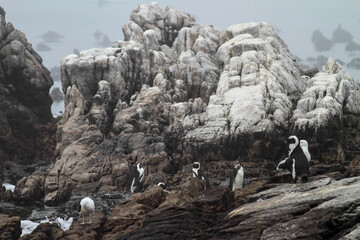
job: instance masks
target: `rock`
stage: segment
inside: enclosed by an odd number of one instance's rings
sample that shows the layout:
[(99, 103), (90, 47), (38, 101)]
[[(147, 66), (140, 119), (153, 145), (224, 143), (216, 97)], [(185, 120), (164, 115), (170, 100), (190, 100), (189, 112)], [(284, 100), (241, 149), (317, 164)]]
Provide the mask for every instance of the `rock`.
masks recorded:
[(69, 230), (64, 232), (63, 233), (60, 239), (74, 240), (77, 239), (87, 239), (92, 240), (99, 239), (102, 235), (104, 224), (106, 220), (106, 218), (103, 214), (99, 212), (94, 212), (96, 213), (92, 215), (92, 223), (83, 225), (81, 224), (82, 220), (82, 218), (80, 218), (76, 221), (73, 222)]
[(61, 92), (59, 88), (55, 88), (51, 91), (50, 95), (53, 101), (58, 102), (60, 102), (64, 100), (64, 96), (62, 92)]
[(297, 108), (294, 112), (292, 119), (294, 123), (295, 128), (305, 130), (309, 128), (317, 130), (325, 127), (331, 125), (336, 128), (340, 128), (343, 116), (343, 114), (354, 114), (356, 115), (360, 113), (360, 109), (357, 104), (360, 103), (359, 87), (351, 76), (348, 75), (340, 65), (330, 58), (322, 71), (311, 78), (309, 88), (304, 92), (297, 104)]
[(319, 30), (315, 30), (312, 35), (312, 39), (311, 39), (314, 45), (315, 49), (319, 52), (327, 51), (331, 49), (333, 45), (333, 42), (325, 37), (321, 31)]
[[(359, 182), (359, 178), (345, 179), (338, 181), (332, 181), (328, 178), (312, 182), (300, 186), (289, 184), (265, 191), (253, 196), (259, 199), (252, 203), (246, 204), (241, 207), (234, 210), (228, 214), (228, 218), (232, 223), (219, 232), (222, 238), (228, 238), (236, 232), (242, 232), (243, 236), (270, 239), (282, 237), (285, 238), (315, 238), (321, 236), (325, 236), (328, 238), (340, 235), (347, 231), (343, 229), (348, 223), (351, 227), (354, 222), (354, 218), (358, 213), (355, 202), (358, 197), (354, 196), (358, 193), (356, 189)], [(356, 198), (348, 201), (348, 194), (349, 194)], [(308, 219), (317, 219), (316, 225)], [(330, 220), (328, 219), (340, 219), (336, 223)], [(300, 231), (300, 225), (302, 230), (305, 225), (307, 231)], [(289, 230), (288, 225), (294, 226)], [(266, 221), (260, 221), (260, 219), (266, 219)], [(265, 216), (272, 216), (270, 219)]]
[(360, 157), (355, 157), (349, 164), (346, 168), (345, 176), (347, 177), (351, 177), (360, 176)]
[(0, 214), (0, 239), (5, 240), (14, 240), (19, 239), (19, 238), (21, 234), (20, 221), (20, 217), (12, 217), (8, 215), (4, 214)]
[(135, 194), (130, 198), (113, 209), (112, 214), (109, 218), (103, 231), (105, 232), (103, 237), (112, 239), (121, 234), (119, 233), (125, 233), (135, 231), (141, 226), (147, 214), (156, 208), (164, 201), (166, 197), (161, 187), (155, 186), (142, 193)]
[[(238, 159), (246, 163), (249, 184), (262, 180), (269, 184), (257, 188), (268, 188), (280, 183), (287, 176), (280, 176), (273, 172), (275, 166), (287, 153), (285, 141), (290, 134), (296, 134), (302, 139), (307, 139), (314, 164), (321, 167), (314, 169), (316, 174), (328, 174), (337, 179), (342, 179), (347, 164), (357, 155), (359, 136), (353, 144), (350, 139), (357, 135), (359, 125), (359, 89), (353, 79), (339, 63), (329, 58), (321, 72), (315, 74), (315, 70), (303, 71), (273, 26), (266, 23), (247, 23), (230, 26), (226, 31), (196, 23), (190, 15), (168, 7), (163, 10), (155, 3), (140, 6), (130, 14), (130, 22), (123, 27), (125, 41), (115, 41), (112, 47), (101, 49), (91, 49), (67, 56), (62, 60), (61, 67), (63, 91), (65, 95), (65, 111), (57, 129), (56, 161), (44, 175), (44, 200), (46, 204), (57, 205), (75, 195), (128, 191), (132, 181), (130, 174), (135, 165), (141, 162), (145, 170), (144, 187), (145, 191), (160, 182), (166, 182), (174, 192), (161, 205), (175, 206), (197, 196), (193, 193), (201, 184), (191, 184), (186, 187), (193, 190), (183, 199), (180, 193), (183, 178), (187, 179), (187, 166), (194, 161), (199, 161), (210, 178), (215, 179), (214, 184), (221, 184), (229, 178), (231, 165)], [(239, 198), (239, 202), (248, 199), (244, 196)], [(303, 77), (304, 73), (311, 78)]]
[(340, 24), (333, 33), (332, 40), (335, 43), (347, 43), (352, 41), (353, 37), (350, 32), (347, 31), (342, 28), (341, 24)]
[(196, 238), (198, 239), (202, 237), (203, 231), (206, 226), (210, 226), (216, 223), (219, 219), (218, 213), (228, 209), (233, 198), (233, 195), (229, 189), (224, 187), (217, 187), (209, 190), (202, 196), (181, 206), (164, 208), (150, 214), (149, 218), (142, 224), (141, 228), (126, 234), (122, 234), (118, 239), (139, 239), (147, 237), (155, 239), (167, 239), (171, 238), (180, 239)]
[(44, 178), (40, 176), (31, 176), (27, 178), (25, 177), (18, 181), (16, 185), (14, 193), (16, 198), (17, 199), (21, 201), (26, 203), (30, 203), (41, 200), (43, 196), (43, 184)]
[(55, 239), (53, 240), (63, 239), (63, 232), (57, 224), (47, 223), (43, 223), (38, 226), (34, 230), (31, 234), (27, 234), (21, 237), (20, 240), (31, 240), (35, 239), (40, 240)]
[(46, 165), (51, 161), (54, 150), (56, 125), (51, 123), (52, 119), (51, 108), (52, 101), (49, 95), (49, 90), (53, 83), (50, 73), (42, 64), (42, 59), (33, 49), (31, 44), (27, 40), (25, 34), (20, 31), (15, 29), (11, 23), (7, 23), (5, 19), (5, 15), (0, 15), (0, 41), (1, 43), (0, 52), (0, 140), (1, 144), (0, 149), (1, 168), (0, 173), (1, 178), (13, 183), (21, 178), (30, 174), (34, 171), (34, 167), (40, 164)]
[(13, 199), (13, 194), (11, 190), (6, 190), (3, 194), (3, 198), (5, 202), (11, 202)]

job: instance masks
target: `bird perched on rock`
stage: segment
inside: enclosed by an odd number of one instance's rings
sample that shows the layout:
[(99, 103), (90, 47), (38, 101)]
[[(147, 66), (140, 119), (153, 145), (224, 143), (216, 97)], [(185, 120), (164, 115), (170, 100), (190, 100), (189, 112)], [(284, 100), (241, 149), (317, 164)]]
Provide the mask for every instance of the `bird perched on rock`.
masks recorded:
[(306, 182), (308, 181), (309, 169), (309, 162), (302, 148), (300, 147), (298, 138), (295, 136), (290, 136), (288, 139), (289, 150), (288, 157), (280, 162), (277, 167), (277, 169), (288, 169), (292, 174), (293, 179), (295, 184), (299, 178), (302, 182)]
[(169, 192), (166, 188), (168, 187), (164, 184), (166, 183), (161, 182), (160, 181), (157, 185), (162, 188), (164, 193), (169, 194), (170, 194), (170, 190)]
[(237, 164), (236, 166), (235, 164), (232, 175), (230, 179), (230, 188), (233, 192), (236, 189), (241, 188), (243, 187), (244, 177), (244, 172), (243, 167), (239, 164)]
[(139, 192), (142, 190), (142, 186), (144, 181), (144, 168), (143, 168), (141, 163), (137, 163), (135, 171), (132, 172), (131, 177), (132, 180), (130, 188), (131, 193), (138, 192)]
[(309, 163), (311, 159), (311, 156), (308, 149), (308, 142), (306, 140), (302, 139), (301, 141), (300, 139), (300, 146), (302, 149), (308, 161)]
[(200, 163), (198, 162), (193, 162), (193, 167), (192, 169), (193, 177), (195, 177), (199, 179), (201, 179), (205, 181), (206, 185), (205, 189), (210, 187), (210, 184), (208, 179), (204, 173), (200, 168)]
[(95, 206), (94, 202), (91, 198), (87, 197), (86, 197), (82, 199), (80, 203), (81, 209), (81, 213), (83, 217), (83, 220), (81, 224), (85, 224), (85, 216), (89, 216), (90, 218), (88, 224), (92, 223), (91, 216), (95, 211)]

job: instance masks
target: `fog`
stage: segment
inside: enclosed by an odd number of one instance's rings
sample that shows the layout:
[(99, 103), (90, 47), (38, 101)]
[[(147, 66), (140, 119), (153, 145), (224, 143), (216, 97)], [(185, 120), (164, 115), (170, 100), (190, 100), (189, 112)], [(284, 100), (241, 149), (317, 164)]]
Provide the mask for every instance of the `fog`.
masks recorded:
[[(161, 0), (157, 3), (163, 9), (168, 5), (191, 14), (199, 24), (212, 25), (224, 30), (231, 25), (248, 22), (268, 22), (275, 27), (291, 51), (298, 59), (303, 68), (320, 67), (329, 56), (338, 60), (356, 80), (360, 82), (360, 0), (319, 0), (315, 1), (307, 0), (298, 1), (292, 0), (240, 0), (236, 1), (224, 0), (220, 1), (210, 0), (197, 0), (169, 1)], [(24, 32), (36, 51), (42, 56), (44, 65), (49, 69), (59, 65), (62, 58), (70, 54), (87, 49), (111, 46), (112, 41), (123, 40), (122, 25), (129, 21), (131, 11), (137, 8), (139, 4), (148, 3), (152, 1), (119, 0), (19, 0), (1, 0), (0, 5), (6, 10), (6, 20), (13, 23), (14, 27)], [(64, 103), (55, 103), (59, 105), (54, 111), (58, 111)], [(60, 82), (56, 81), (55, 86), (60, 87)]]

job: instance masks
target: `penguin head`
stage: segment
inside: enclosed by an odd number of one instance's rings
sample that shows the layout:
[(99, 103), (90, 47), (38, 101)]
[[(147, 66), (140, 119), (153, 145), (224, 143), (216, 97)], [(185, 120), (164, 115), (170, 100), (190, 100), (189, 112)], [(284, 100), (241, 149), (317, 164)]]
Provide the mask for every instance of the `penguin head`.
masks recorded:
[(157, 185), (163, 189), (163, 190), (166, 189), (166, 185), (162, 182), (159, 182)]
[(193, 162), (193, 168), (197, 170), (200, 169), (200, 163), (198, 162)]
[(142, 164), (141, 163), (137, 163), (137, 170), (141, 169), (142, 168)]
[(240, 164), (236, 164), (234, 167), (234, 170), (238, 171), (239, 169), (240, 171), (241, 165)]
[(289, 137), (288, 140), (289, 150), (292, 151), (299, 143), (299, 139), (294, 135), (293, 135)]
[(308, 142), (306, 140), (302, 139), (301, 141), (300, 139), (300, 147), (307, 149), (308, 149)]

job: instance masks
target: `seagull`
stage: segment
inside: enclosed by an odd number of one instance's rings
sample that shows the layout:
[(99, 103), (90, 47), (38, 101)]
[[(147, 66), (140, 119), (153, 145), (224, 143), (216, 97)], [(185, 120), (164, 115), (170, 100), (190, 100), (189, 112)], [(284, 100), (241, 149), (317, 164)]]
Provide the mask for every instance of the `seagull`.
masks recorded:
[(80, 203), (81, 207), (81, 213), (83, 217), (83, 220), (81, 224), (85, 224), (85, 215), (89, 215), (90, 217), (89, 222), (87, 223), (91, 224), (92, 223), (91, 218), (91, 214), (95, 212), (95, 206), (94, 202), (91, 198), (87, 197), (86, 197), (82, 199)]

